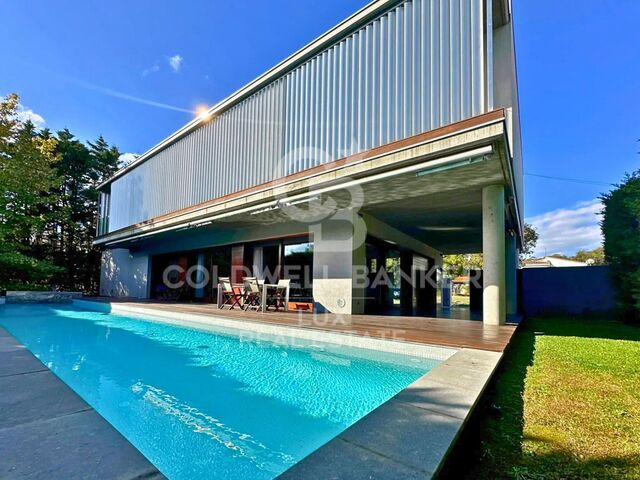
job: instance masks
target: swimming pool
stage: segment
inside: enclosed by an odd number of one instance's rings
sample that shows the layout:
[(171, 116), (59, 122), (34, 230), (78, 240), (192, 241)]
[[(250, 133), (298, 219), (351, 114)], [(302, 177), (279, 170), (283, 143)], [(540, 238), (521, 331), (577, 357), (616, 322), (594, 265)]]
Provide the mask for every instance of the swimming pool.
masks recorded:
[(418, 356), (401, 355), (308, 340), (265, 336), (252, 340), (242, 330), (192, 328), (150, 318), (87, 311), (70, 305), (5, 305), (0, 310), (0, 323), (58, 376), (113, 425), (170, 479), (194, 478), (257, 479), (275, 477), (325, 443), (438, 364), (439, 360)]

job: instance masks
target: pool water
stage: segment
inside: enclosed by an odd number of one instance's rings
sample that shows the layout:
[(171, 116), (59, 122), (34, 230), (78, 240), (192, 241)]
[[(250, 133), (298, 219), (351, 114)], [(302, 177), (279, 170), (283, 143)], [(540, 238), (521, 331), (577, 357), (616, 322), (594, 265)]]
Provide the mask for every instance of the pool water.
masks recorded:
[(58, 376), (115, 427), (170, 479), (250, 479), (273, 478), (309, 454), (438, 364), (438, 360), (343, 347), (325, 343), (280, 338), (247, 340), (246, 331), (215, 331), (195, 329), (148, 319), (82, 310), (70, 305), (5, 305), (0, 310), (0, 323)]

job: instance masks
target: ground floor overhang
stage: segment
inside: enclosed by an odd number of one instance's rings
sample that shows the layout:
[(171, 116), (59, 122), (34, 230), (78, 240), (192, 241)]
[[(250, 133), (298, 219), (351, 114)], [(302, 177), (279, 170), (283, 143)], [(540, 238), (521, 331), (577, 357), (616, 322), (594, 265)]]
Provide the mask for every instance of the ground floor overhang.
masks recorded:
[[(96, 244), (106, 247), (103, 269), (107, 281), (125, 273), (144, 299), (153, 296), (152, 283), (161, 289), (165, 282), (141, 280), (165, 269), (161, 255), (182, 253), (177, 262), (187, 269), (212, 263), (218, 247), (226, 246), (221, 263), (231, 266), (225, 275), (239, 283), (270, 265), (278, 269), (277, 279), (283, 278), (282, 268), (287, 266), (286, 249), (297, 241), (307, 256), (304, 262), (312, 270), (306, 296), (315, 309), (347, 314), (369, 312), (399, 307), (399, 314), (434, 312), (437, 307), (435, 278), (444, 254), (484, 253), (483, 286), (479, 286), (484, 322), (503, 324), (508, 313), (515, 313), (517, 250), (523, 232), (517, 190), (519, 180), (514, 172), (505, 111), (499, 110), (429, 132), (241, 192), (110, 233), (96, 240)], [(413, 274), (419, 271), (425, 280), (417, 286)], [(212, 298), (215, 285), (208, 292)]]

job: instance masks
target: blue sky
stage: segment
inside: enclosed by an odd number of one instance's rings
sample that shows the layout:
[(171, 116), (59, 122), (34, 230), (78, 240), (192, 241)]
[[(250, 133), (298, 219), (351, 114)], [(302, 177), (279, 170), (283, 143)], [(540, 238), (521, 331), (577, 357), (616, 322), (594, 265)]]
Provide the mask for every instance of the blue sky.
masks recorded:
[[(0, 36), (4, 59), (0, 64), (0, 95), (15, 91), (21, 95), (24, 109), (42, 117), (46, 125), (55, 130), (67, 127), (84, 141), (101, 134), (124, 152), (142, 153), (192, 118), (191, 111), (201, 104), (213, 105), (367, 3), (361, 0), (327, 0), (313, 3), (288, 0), (230, 2), (199, 0), (186, 3), (159, 1), (152, 3), (115, 0), (104, 2), (34, 0), (3, 5), (12, 21), (4, 21)], [(640, 108), (640, 63), (637, 52), (640, 41), (640, 3), (636, 0), (590, 0), (572, 1), (542, 0), (514, 0), (525, 173), (579, 179), (595, 183), (566, 182), (529, 175), (525, 177), (526, 217), (542, 231), (538, 254), (587, 248), (598, 245), (597, 198), (609, 182), (617, 182), (625, 172), (639, 168)], [(164, 107), (141, 103), (136, 98), (161, 103)]]

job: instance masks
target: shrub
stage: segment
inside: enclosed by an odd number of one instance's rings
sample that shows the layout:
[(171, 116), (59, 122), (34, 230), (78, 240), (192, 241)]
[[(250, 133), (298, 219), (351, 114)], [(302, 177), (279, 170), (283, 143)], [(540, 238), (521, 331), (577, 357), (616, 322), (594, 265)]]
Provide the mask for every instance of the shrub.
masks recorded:
[(612, 276), (617, 289), (620, 305), (627, 319), (640, 320), (640, 169), (632, 174), (626, 176), (621, 184), (601, 197), (604, 206), (603, 219), (601, 225), (604, 238), (605, 259), (610, 265)]

